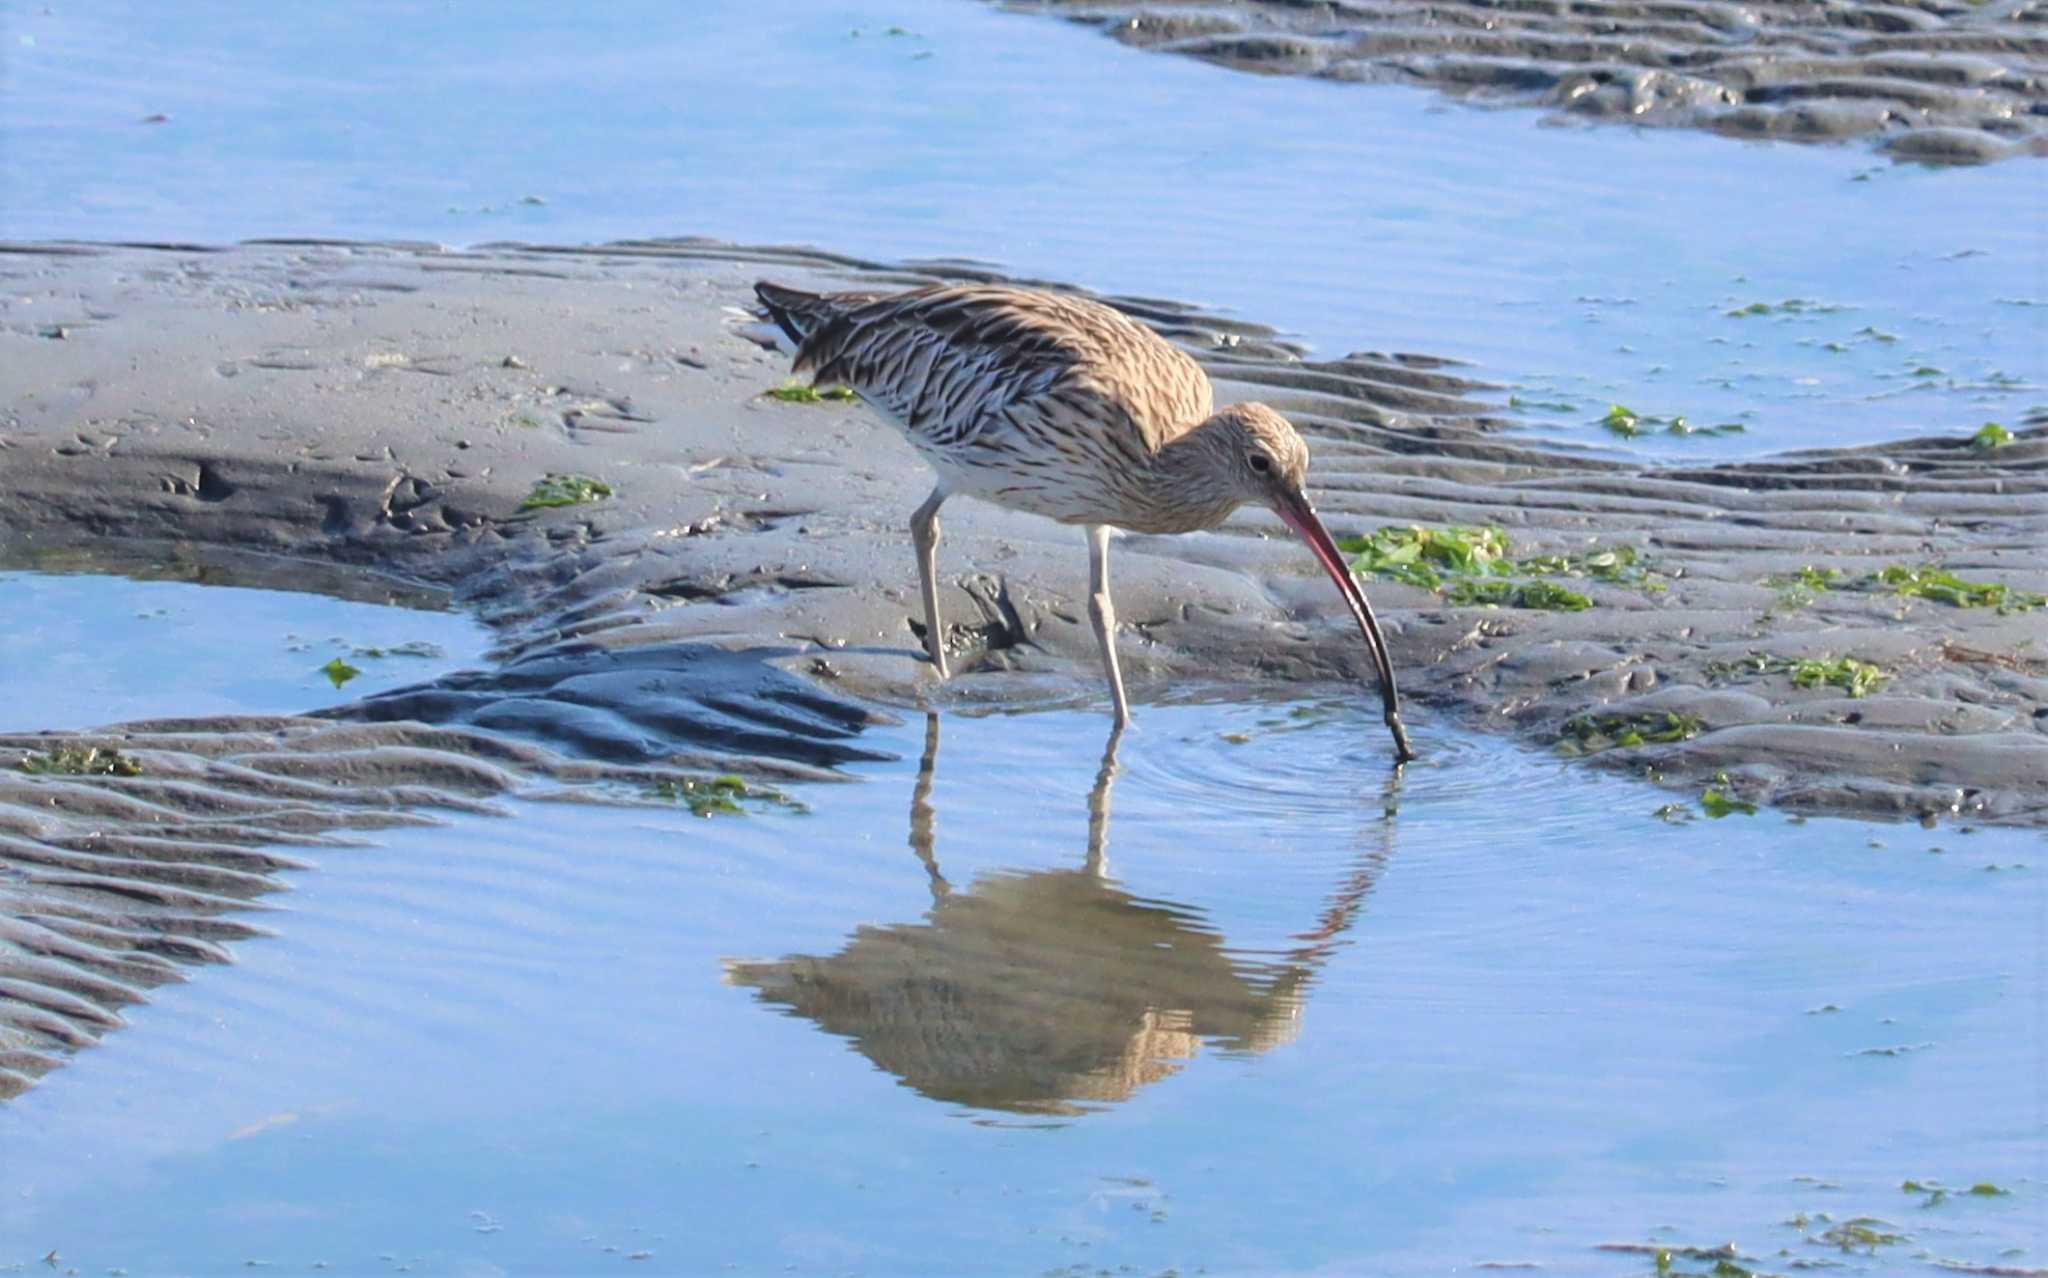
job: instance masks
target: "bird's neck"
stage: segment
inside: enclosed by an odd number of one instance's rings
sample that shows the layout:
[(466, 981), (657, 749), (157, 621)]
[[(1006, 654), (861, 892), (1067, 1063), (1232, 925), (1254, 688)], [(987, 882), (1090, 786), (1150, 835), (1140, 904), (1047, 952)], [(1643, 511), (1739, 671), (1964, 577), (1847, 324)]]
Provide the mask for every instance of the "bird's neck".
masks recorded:
[(1166, 442), (1154, 454), (1143, 486), (1149, 524), (1137, 531), (1175, 533), (1211, 529), (1223, 523), (1240, 503), (1227, 479), (1231, 459), (1222, 432), (1208, 429), (1206, 421)]

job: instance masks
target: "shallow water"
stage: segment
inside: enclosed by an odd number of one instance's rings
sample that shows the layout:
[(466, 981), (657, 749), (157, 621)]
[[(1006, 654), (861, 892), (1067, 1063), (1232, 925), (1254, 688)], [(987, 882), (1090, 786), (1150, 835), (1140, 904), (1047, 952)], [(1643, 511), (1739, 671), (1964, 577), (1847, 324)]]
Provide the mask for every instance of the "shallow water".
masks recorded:
[(86, 574), (0, 571), (0, 731), (77, 729), (146, 718), (303, 712), (480, 664), (489, 633), (466, 613), (389, 605), (402, 602), (423, 603), (422, 593), (394, 583), (385, 589), (360, 584), (356, 599), (275, 590)]
[[(259, 235), (575, 242), (700, 233), (754, 243), (791, 241), (889, 258), (955, 255), (1108, 290), (1202, 301), (1291, 327), (1323, 352), (1408, 350), (1473, 359), (1550, 434), (1668, 455), (1720, 457), (1920, 433), (1966, 433), (2048, 401), (2048, 231), (2022, 211), (2048, 207), (2048, 167), (2030, 160), (1954, 172), (1893, 165), (1865, 148), (1750, 144), (1682, 131), (1547, 126), (1536, 113), (1461, 107), (1428, 92), (1258, 77), (1120, 47), (1091, 29), (960, 0), (757, 5), (724, 0), (678, 8), (644, 2), (603, 6), (366, 4), (297, 10), (288, 24), (249, 6), (187, 3), (5, 9), (7, 146), (0, 150), (0, 235), (214, 242)], [(1744, 434), (1611, 440), (1594, 422), (1613, 403), (1702, 426), (1738, 422)]]
[[(1422, 721), (1425, 760), (1390, 780), (1376, 720), (1348, 694), (1325, 702), (1146, 706), (1106, 774), (1102, 715), (1077, 711), (904, 722), (875, 734), (899, 759), (799, 794), (809, 808), (702, 819), (677, 809), (520, 800), (507, 818), (385, 833), (365, 847), (321, 850), (234, 965), (158, 991), (116, 1032), (1, 1110), (0, 1269), (56, 1253), (81, 1273), (238, 1271), (587, 1272), (636, 1258), (647, 1272), (1351, 1272), (1435, 1275), (1493, 1260), (1574, 1273), (1647, 1273), (1647, 1256), (1596, 1250), (1605, 1242), (1734, 1243), (1768, 1269), (1832, 1259), (1852, 1273), (1925, 1272), (1926, 1257), (2041, 1265), (2042, 1125), (2048, 845), (2039, 833), (1737, 817), (1672, 825), (1652, 814), (1670, 795)], [(1868, 1214), (1910, 1238), (1865, 1256), (1815, 1240), (1831, 1225)], [(1905, 1179), (2009, 1190), (1922, 1206)]]

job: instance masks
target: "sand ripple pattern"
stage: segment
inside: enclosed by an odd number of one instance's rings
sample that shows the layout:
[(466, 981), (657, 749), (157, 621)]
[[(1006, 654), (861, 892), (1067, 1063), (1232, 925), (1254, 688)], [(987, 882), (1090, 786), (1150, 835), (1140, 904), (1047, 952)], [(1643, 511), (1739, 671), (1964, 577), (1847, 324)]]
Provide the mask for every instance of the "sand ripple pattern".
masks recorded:
[(1226, 0), (1158, 7), (1079, 0), (1043, 0), (1023, 6), (1098, 25), (1126, 44), (1195, 56), (1236, 69), (1365, 83), (1420, 84), (1479, 100), (1551, 108), (1580, 119), (1705, 128), (1733, 136), (1818, 141), (1870, 136), (1899, 158), (1934, 163), (1977, 163), (2044, 151), (2048, 138), (2048, 7), (2035, 0), (2001, 0), (1980, 4), (1925, 0), (1878, 5), (1825, 0), (1726, 3), (1716, 0), (1390, 0), (1307, 5), (1276, 0)]
[[(620, 660), (575, 640), (483, 676), (460, 675), (313, 716), (139, 721), (92, 732), (0, 735), (0, 1102), (24, 1091), (62, 1060), (123, 1023), (121, 1012), (192, 965), (230, 961), (229, 943), (262, 935), (262, 898), (288, 887), (280, 872), (307, 868), (306, 854), (344, 847), (378, 828), (436, 823), (447, 815), (501, 814), (493, 800), (509, 794), (636, 800), (657, 786), (727, 773), (784, 784), (837, 776), (820, 765), (882, 756), (843, 743), (870, 722), (868, 711), (727, 652), (643, 649)], [(26, 772), (21, 762), (97, 748), (134, 764), (133, 774)]]

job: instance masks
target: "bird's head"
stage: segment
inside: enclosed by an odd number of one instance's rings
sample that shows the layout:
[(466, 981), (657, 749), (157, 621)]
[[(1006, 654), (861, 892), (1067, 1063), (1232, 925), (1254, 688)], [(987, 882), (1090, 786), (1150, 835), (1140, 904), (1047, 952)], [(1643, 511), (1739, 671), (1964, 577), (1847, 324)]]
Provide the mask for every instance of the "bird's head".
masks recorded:
[(1199, 428), (1210, 437), (1212, 463), (1221, 469), (1238, 504), (1260, 504), (1279, 510), (1282, 502), (1305, 489), (1308, 456), (1307, 447), (1288, 419), (1262, 403), (1243, 403), (1220, 410)]
[(1394, 679), (1386, 646), (1368, 602), (1306, 494), (1307, 446), (1291, 423), (1278, 412), (1260, 403), (1241, 403), (1216, 413), (1190, 434), (1201, 436), (1212, 481), (1229, 491), (1233, 505), (1256, 503), (1269, 507), (1304, 540), (1343, 595), (1371, 651), (1382, 685), (1386, 722), (1395, 735), (1399, 760), (1414, 757), (1399, 721)]

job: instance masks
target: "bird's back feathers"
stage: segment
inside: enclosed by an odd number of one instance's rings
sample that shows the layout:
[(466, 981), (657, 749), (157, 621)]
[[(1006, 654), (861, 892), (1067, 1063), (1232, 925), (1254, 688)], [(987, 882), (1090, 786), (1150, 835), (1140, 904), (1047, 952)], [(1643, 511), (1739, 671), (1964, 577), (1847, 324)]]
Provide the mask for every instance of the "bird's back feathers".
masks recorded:
[(963, 441), (1004, 410), (1043, 400), (1097, 423), (1099, 429), (1128, 436), (1117, 443), (1136, 453), (1150, 453), (1207, 416), (1213, 406), (1208, 378), (1188, 355), (1111, 307), (1083, 298), (997, 285), (931, 286), (891, 295), (864, 293), (811, 294), (763, 282), (755, 287), (771, 317), (799, 344), (793, 371), (810, 374), (816, 383), (844, 384), (896, 418), (917, 442), (945, 446)]

